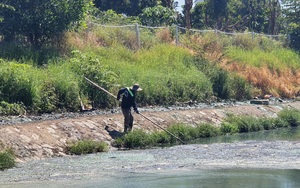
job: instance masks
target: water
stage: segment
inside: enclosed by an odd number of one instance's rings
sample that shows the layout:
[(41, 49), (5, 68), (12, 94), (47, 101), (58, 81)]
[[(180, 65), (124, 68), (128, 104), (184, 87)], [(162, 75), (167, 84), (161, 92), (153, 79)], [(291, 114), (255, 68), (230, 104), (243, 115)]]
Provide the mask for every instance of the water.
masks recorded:
[(300, 183), (299, 179), (300, 175), (300, 170), (282, 170), (242, 169), (222, 169), (220, 170), (215, 170), (195, 171), (171, 173), (147, 174), (134, 173), (124, 174), (118, 174), (114, 176), (105, 177), (100, 177), (96, 179), (65, 181), (58, 181), (35, 183), (34, 182), (28, 183), (23, 183), (11, 185), (0, 185), (0, 187), (6, 188), (10, 187), (11, 188), (53, 188), (62, 187), (67, 188), (71, 187), (86, 188), (131, 188), (151, 188), (155, 187), (162, 188), (242, 188), (300, 188)]
[[(212, 169), (190, 170), (164, 170), (152, 172), (128, 172), (102, 173), (102, 174), (85, 172), (87, 175), (77, 176), (73, 176), (77, 178), (66, 178), (62, 175), (60, 175), (61, 179), (48, 180), (50, 179), (38, 181), (36, 179), (32, 181), (21, 181), (4, 183), (0, 184), (0, 188), (51, 188), (62, 187), (66, 188), (70, 187), (87, 188), (101, 187), (106, 188), (151, 188), (155, 187), (162, 188), (243, 188), (255, 188), (259, 187), (266, 188), (300, 188), (300, 170), (296, 169), (258, 169), (252, 168), (248, 169), (234, 168), (234, 165), (231, 169)], [(300, 128), (285, 128), (274, 130), (240, 134), (223, 136), (219, 137), (202, 139), (195, 141), (195, 143), (208, 144), (214, 143), (235, 142), (250, 140), (273, 141), (277, 140), (300, 141)], [(99, 163), (100, 156), (94, 155), (95, 159), (90, 164)], [(73, 162), (68, 162), (64, 168), (70, 168)], [(89, 161), (94, 157), (88, 157)], [(148, 159), (144, 157), (144, 163)], [(48, 165), (54, 165), (50, 161)], [(21, 171), (27, 172), (25, 168)], [(80, 173), (85, 171), (79, 170)], [(82, 159), (86, 157), (82, 155)], [(64, 176), (68, 177), (68, 173)]]
[(208, 138), (204, 138), (193, 141), (192, 143), (198, 144), (202, 144), (223, 143), (227, 143), (241, 141), (253, 140), (264, 141), (287, 140), (285, 141), (300, 141), (300, 128), (298, 127), (293, 127), (291, 128), (284, 128), (272, 130), (255, 132), (245, 133), (230, 135), (221, 136)]

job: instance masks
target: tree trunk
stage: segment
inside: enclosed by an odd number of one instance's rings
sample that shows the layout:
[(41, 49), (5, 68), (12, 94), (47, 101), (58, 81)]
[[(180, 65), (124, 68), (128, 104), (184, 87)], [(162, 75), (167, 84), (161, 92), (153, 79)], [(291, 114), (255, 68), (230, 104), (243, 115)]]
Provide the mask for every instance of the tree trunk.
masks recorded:
[(278, 11), (278, 2), (279, 4), (278, 0), (271, 0), (269, 3), (270, 11), (269, 28), (269, 33), (273, 35), (275, 35), (277, 33), (276, 30), (277, 26), (276, 23), (279, 12)]
[(185, 14), (185, 21), (186, 27), (187, 29), (191, 29), (191, 11), (193, 3), (193, 0), (185, 0), (185, 4), (184, 8), (185, 12), (184, 10)]

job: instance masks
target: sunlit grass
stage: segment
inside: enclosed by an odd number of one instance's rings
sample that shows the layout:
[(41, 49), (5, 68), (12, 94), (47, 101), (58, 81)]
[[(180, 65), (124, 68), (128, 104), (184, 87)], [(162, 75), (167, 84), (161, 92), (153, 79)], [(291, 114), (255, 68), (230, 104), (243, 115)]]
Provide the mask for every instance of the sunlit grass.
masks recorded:
[(271, 51), (264, 51), (258, 48), (256, 48), (252, 50), (247, 50), (237, 47), (232, 46), (227, 48), (227, 53), (228, 57), (241, 64), (249, 65), (250, 66), (261, 67), (266, 66), (274, 70), (282, 70), (287, 69), (287, 68), (296, 70), (300, 68), (300, 56), (296, 53), (290, 50), (282, 48), (275, 49)]

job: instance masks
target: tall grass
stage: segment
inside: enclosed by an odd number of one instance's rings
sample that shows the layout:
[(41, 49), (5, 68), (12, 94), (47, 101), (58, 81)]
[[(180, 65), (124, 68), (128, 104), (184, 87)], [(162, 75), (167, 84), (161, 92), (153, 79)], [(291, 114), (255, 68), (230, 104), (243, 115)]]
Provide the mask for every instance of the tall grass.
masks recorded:
[(283, 70), (287, 68), (298, 70), (300, 67), (299, 60), (300, 62), (300, 57), (297, 53), (293, 52), (290, 50), (282, 48), (278, 48), (271, 51), (264, 51), (258, 48), (254, 48), (253, 50), (247, 50), (234, 46), (232, 46), (227, 48), (227, 55), (234, 60), (242, 64), (257, 67), (261, 67), (266, 66), (270, 68), (272, 70)]
[[(88, 30), (66, 33), (64, 41), (61, 45), (63, 48), (60, 53), (64, 52), (64, 56), (58, 57), (55, 48), (53, 52), (31, 51), (27, 52), (25, 48), (18, 53), (18, 48), (9, 47), (16, 53), (16, 61), (6, 60), (13, 59), (13, 52), (6, 55), (4, 51), (0, 53), (1, 58), (0, 65), (0, 100), (12, 105), (16, 104), (25, 107), (27, 111), (41, 113), (59, 111), (74, 111), (79, 109), (80, 100), (86, 103), (93, 103), (95, 108), (104, 108), (116, 106), (116, 101), (86, 82), (84, 76), (94, 81), (112, 93), (116, 94), (119, 88), (130, 86), (135, 83), (139, 83), (144, 90), (138, 96), (138, 102), (143, 105), (151, 104), (168, 105), (184, 101), (206, 101), (213, 96), (224, 99), (234, 99), (238, 100), (249, 99), (252, 95), (253, 88), (246, 81), (253, 81), (241, 73), (233, 74), (227, 71), (223, 67), (218, 65), (224, 57), (237, 60), (247, 65), (256, 66), (267, 66), (276, 70), (288, 68), (295, 70), (293, 74), (297, 74), (299, 57), (293, 52), (280, 48), (280, 44), (261, 37), (256, 37), (254, 41), (250, 36), (240, 36), (232, 38), (214, 33), (198, 34), (186, 33), (180, 37), (181, 47), (174, 45), (174, 31), (167, 29), (160, 30), (140, 28), (141, 43), (140, 50), (138, 47), (134, 25), (127, 28), (92, 27)], [(289, 97), (296, 92), (296, 88), (291, 89), (279, 84), (271, 86), (263, 87)], [(38, 58), (42, 56), (44, 66), (40, 66)], [(254, 87), (259, 88), (259, 83), (255, 83)], [(0, 47), (6, 47), (2, 43)]]
[[(279, 114), (278, 118), (272, 118), (247, 116), (243, 115), (243, 116), (228, 115), (228, 118), (224, 120), (220, 126), (212, 125), (213, 124), (202, 123), (194, 127), (189, 125), (181, 124), (170, 125), (166, 130), (182, 140), (187, 142), (193, 140), (201, 138), (213, 137), (228, 134), (244, 133), (251, 132), (255, 132), (264, 130), (268, 130), (285, 127), (294, 127), (300, 125), (300, 111), (295, 109), (283, 109)], [(142, 130), (136, 130), (129, 133), (118, 139), (113, 143), (115, 147), (138, 148), (149, 148), (149, 147), (174, 144), (178, 143), (178, 140), (171, 135), (164, 131), (159, 131), (151, 133), (147, 133)]]
[(30, 65), (13, 62), (0, 63), (0, 79), (1, 83), (0, 88), (0, 100), (8, 103), (9, 104), (23, 104), (28, 112), (35, 113), (52, 112), (61, 109), (71, 110), (78, 109), (79, 102), (78, 97), (79, 89), (76, 82), (74, 82), (75, 76), (72, 77), (72, 73), (58, 67), (54, 68), (50, 67), (47, 69), (37, 68)]

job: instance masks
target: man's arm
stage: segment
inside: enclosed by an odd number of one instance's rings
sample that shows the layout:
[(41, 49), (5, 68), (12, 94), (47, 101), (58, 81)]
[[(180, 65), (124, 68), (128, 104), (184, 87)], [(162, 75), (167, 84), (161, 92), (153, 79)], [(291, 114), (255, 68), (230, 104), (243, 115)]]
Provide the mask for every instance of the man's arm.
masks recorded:
[(124, 89), (123, 88), (119, 90), (117, 96), (117, 100), (120, 100), (121, 96), (124, 92)]

